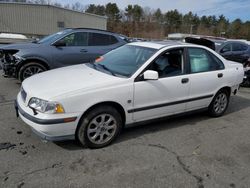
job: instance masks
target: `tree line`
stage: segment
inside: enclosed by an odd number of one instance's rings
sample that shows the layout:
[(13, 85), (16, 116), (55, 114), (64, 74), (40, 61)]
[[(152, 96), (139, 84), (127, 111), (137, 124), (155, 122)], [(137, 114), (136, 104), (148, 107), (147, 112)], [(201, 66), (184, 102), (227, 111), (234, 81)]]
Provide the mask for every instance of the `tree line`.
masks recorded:
[(151, 38), (162, 38), (166, 37), (170, 33), (184, 33), (204, 35), (209, 35), (213, 36), (230, 38), (241, 39), (246, 39), (250, 40), (250, 21), (243, 22), (240, 18), (230, 22), (223, 14), (217, 17), (213, 15), (209, 16), (199, 16), (191, 12), (191, 11), (186, 14), (180, 13), (177, 9), (168, 11), (164, 13), (159, 8), (155, 10), (148, 7), (144, 7), (144, 8), (139, 5), (129, 5), (123, 10), (119, 9), (116, 3), (109, 3), (105, 5), (97, 5), (91, 4), (87, 6), (85, 12), (106, 16), (108, 17), (108, 29), (112, 31), (122, 33), (128, 36)]
[(191, 11), (185, 14), (180, 13), (177, 9), (163, 12), (159, 8), (155, 10), (148, 7), (142, 7), (139, 5), (129, 5), (123, 10), (118, 8), (117, 3), (109, 3), (105, 5), (98, 5), (92, 4), (84, 6), (84, 5), (78, 2), (71, 4), (62, 5), (62, 4), (48, 0), (6, 0), (4, 1), (20, 2), (44, 4), (51, 4), (56, 6), (83, 12), (85, 12), (108, 17), (107, 29), (111, 31), (116, 32), (132, 37), (160, 39), (165, 38), (170, 33), (185, 33), (203, 35), (240, 39), (246, 39), (250, 40), (250, 21), (243, 22), (240, 18), (236, 19), (230, 22), (224, 15), (217, 16), (213, 15), (207, 16), (199, 16), (191, 12)]

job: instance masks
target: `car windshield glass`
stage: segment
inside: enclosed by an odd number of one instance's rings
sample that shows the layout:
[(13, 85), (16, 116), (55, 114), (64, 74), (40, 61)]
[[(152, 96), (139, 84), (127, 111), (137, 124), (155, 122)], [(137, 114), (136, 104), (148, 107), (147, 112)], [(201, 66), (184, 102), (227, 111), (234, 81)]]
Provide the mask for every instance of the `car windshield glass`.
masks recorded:
[(61, 31), (50, 35), (43, 38), (36, 43), (40, 43), (39, 44), (50, 42), (49, 43), (53, 42), (58, 39), (62, 37), (62, 36), (67, 33), (72, 29), (66, 29), (68, 30)]
[(98, 70), (104, 71), (102, 72), (107, 72), (107, 71), (113, 75), (118, 75), (125, 77), (129, 77), (133, 75), (152, 55), (156, 52), (156, 49), (130, 45), (125, 45), (108, 53), (103, 56), (102, 56), (95, 61), (94, 65), (98, 67), (103, 67), (102, 69), (98, 68)]

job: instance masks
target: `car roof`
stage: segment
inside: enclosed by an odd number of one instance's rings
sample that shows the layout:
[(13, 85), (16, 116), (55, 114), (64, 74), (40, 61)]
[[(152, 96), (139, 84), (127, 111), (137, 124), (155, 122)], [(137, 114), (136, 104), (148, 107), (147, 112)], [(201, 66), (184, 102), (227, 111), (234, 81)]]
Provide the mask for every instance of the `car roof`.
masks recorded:
[(105, 30), (101, 29), (91, 28), (67, 28), (65, 29), (69, 29), (73, 31), (79, 31), (77, 30), (84, 31), (95, 31), (99, 32), (108, 33), (110, 34), (122, 36), (126, 37), (126, 36), (121, 34), (110, 31)]
[(182, 42), (178, 41), (152, 41), (148, 42), (134, 42), (127, 44), (130, 45), (144, 47), (157, 49), (158, 50), (165, 47), (178, 46), (182, 45), (185, 46), (204, 47), (203, 46), (192, 44)]

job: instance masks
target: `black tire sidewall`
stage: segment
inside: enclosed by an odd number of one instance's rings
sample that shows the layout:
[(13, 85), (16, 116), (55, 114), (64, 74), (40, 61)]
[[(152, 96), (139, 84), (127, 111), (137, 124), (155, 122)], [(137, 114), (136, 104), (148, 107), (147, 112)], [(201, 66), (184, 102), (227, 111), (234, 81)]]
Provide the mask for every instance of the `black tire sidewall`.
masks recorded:
[[(210, 116), (215, 117), (219, 117), (223, 115), (227, 109), (229, 104), (230, 99), (230, 95), (228, 91), (226, 90), (220, 90), (214, 97), (210, 105), (209, 106), (209, 110), (208, 108), (209, 114)], [(214, 104), (217, 97), (217, 96), (221, 94), (222, 93), (224, 93), (227, 97), (227, 103), (225, 109), (220, 113), (215, 112), (214, 108)]]
[(23, 74), (25, 70), (26, 69), (31, 66), (36, 66), (44, 70), (45, 72), (47, 70), (45, 66), (44, 67), (41, 63), (35, 62), (31, 62), (27, 63), (20, 67), (22, 68), (19, 69), (18, 78), (21, 82), (22, 81), (24, 80), (24, 75)]
[[(100, 106), (95, 108), (86, 114), (81, 120), (76, 132), (76, 138), (83, 146), (95, 149), (104, 147), (108, 145), (116, 139), (116, 138), (120, 133), (121, 132), (123, 123), (122, 120), (120, 113), (114, 108), (110, 106)], [(88, 126), (92, 119), (101, 114), (103, 114), (103, 113), (112, 115), (116, 120), (117, 124), (117, 128), (115, 133), (112, 139), (111, 139), (107, 142), (103, 144), (97, 144), (93, 143), (88, 139), (87, 132)]]

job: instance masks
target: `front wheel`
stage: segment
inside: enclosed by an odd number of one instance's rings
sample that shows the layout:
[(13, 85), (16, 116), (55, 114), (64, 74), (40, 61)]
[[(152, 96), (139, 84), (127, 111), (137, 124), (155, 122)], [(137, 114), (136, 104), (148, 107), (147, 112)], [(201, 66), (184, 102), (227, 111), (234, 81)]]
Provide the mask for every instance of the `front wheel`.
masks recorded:
[(213, 117), (217, 117), (222, 116), (225, 112), (227, 108), (228, 107), (230, 94), (225, 90), (220, 90), (215, 96), (210, 105), (209, 106), (209, 110), (208, 108), (209, 115), (211, 115)]
[(76, 137), (81, 144), (90, 148), (101, 148), (106, 146), (110, 144), (117, 136), (120, 132), (122, 128), (122, 120), (121, 116), (118, 111), (114, 108), (110, 106), (98, 106), (85, 115), (86, 116), (82, 119), (81, 123), (76, 132)]
[(25, 64), (20, 68), (18, 76), (19, 80), (22, 81), (27, 78), (33, 75), (43, 72), (47, 70), (46, 67), (39, 63), (35, 62), (31, 62), (26, 64)]

